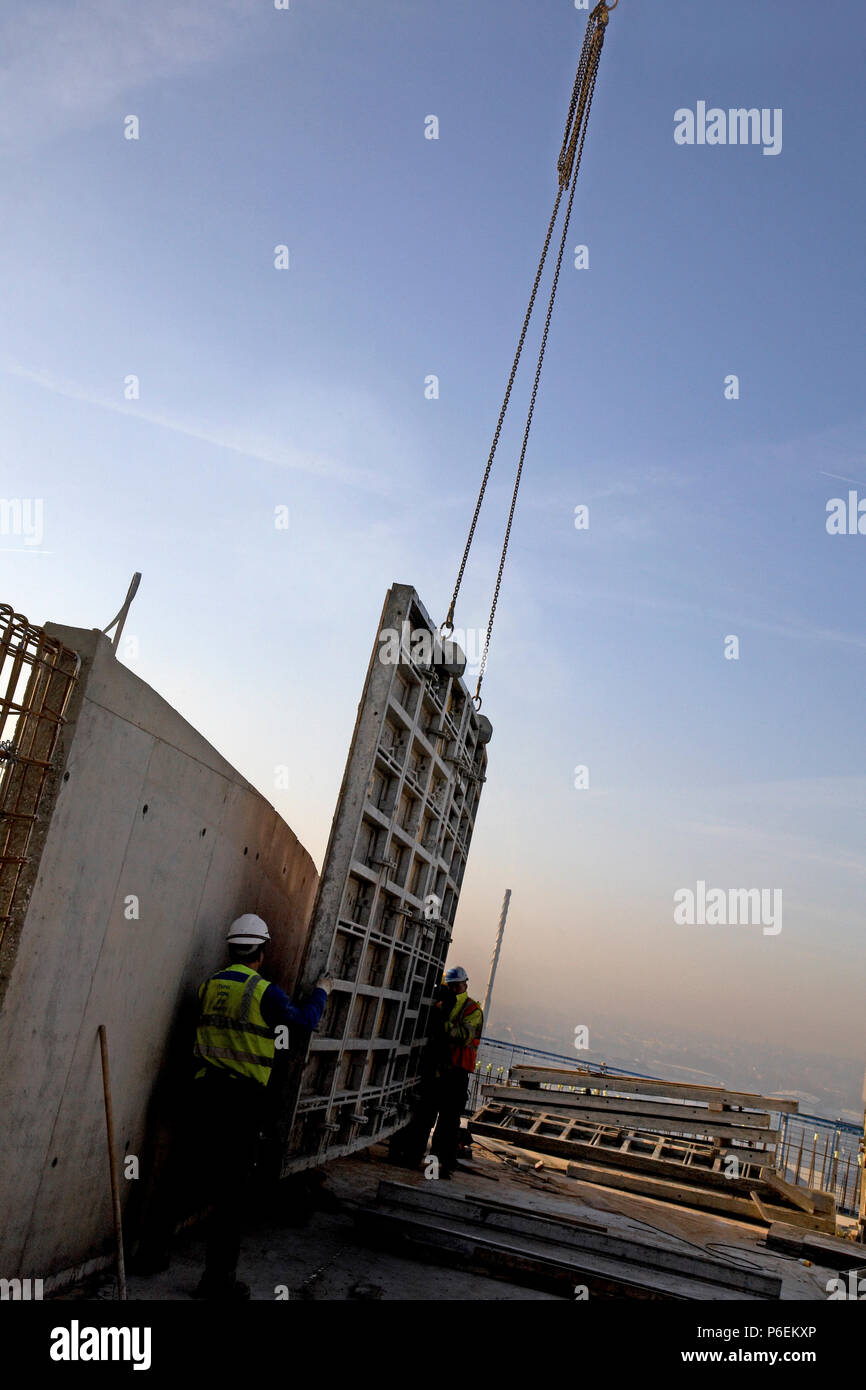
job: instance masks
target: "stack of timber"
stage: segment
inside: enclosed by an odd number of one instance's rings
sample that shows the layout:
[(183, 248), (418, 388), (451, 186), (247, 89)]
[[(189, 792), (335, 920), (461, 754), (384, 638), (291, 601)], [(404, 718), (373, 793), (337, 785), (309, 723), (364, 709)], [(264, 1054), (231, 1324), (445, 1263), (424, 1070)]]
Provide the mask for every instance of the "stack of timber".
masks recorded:
[(750, 1221), (781, 1222), (831, 1234), (836, 1231), (834, 1196), (787, 1182), (775, 1171), (777, 1132), (770, 1113), (796, 1113), (799, 1104), (793, 1099), (769, 1098), (717, 1087), (617, 1076), (589, 1068), (562, 1069), (512, 1066), (509, 1085), (483, 1085), (484, 1105), (469, 1122), (470, 1132), (569, 1160), (567, 1174), (575, 1178)]
[(383, 1180), (379, 1185), (376, 1203), (356, 1210), (355, 1220), (368, 1240), (391, 1249), (442, 1264), (464, 1268), (573, 1300), (578, 1289), (593, 1297), (724, 1301), (779, 1299), (781, 1277), (693, 1249), (673, 1248), (628, 1236), (612, 1234), (604, 1225), (564, 1215), (546, 1206), (542, 1210), (468, 1193), (442, 1190), (443, 1184), (431, 1183), (420, 1187)]

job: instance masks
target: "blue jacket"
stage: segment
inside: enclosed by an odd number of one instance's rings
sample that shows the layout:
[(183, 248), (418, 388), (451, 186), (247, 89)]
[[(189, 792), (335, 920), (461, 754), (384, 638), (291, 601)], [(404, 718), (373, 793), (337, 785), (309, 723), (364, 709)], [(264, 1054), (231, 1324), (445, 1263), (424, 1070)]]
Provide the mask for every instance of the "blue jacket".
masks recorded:
[(268, 1025), (275, 1027), (283, 1024), (303, 1027), (312, 1030), (316, 1028), (324, 1011), (328, 996), (326, 991), (318, 988), (314, 990), (308, 1003), (301, 1006), (294, 1006), (289, 997), (275, 984), (271, 983), (261, 998), (260, 1006), (262, 1015)]

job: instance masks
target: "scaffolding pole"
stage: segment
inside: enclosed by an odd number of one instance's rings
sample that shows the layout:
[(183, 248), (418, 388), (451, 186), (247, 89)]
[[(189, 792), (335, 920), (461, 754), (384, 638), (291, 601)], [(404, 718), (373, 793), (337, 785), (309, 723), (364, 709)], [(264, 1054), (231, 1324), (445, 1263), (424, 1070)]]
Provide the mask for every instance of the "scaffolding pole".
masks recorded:
[(511, 896), (511, 889), (506, 889), (504, 896), (498, 927), (496, 941), (491, 961), (490, 972), (483, 1005), (484, 1027), (489, 1030), (490, 1022), (490, 1011), (493, 989)]

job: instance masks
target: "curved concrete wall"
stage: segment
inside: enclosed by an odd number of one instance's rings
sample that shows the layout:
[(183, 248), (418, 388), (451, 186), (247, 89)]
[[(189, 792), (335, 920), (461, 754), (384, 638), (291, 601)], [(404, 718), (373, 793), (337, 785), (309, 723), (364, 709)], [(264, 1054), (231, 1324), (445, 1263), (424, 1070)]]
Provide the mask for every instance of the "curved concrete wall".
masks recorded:
[[(112, 1221), (97, 1027), (104, 1022), (108, 1036), (118, 1153), (142, 1154), (149, 1101), (168, 1059), (173, 1028), (199, 981), (224, 961), (223, 938), (227, 923), (243, 911), (260, 912), (274, 937), (266, 974), (289, 990), (294, 984), (318, 881), (314, 862), (279, 815), (166, 701), (115, 659), (108, 639), (96, 632), (50, 625), (47, 630), (82, 656), (82, 674), (70, 707), (60, 760), (64, 770), (43, 812), (50, 817), (38, 865), (31, 866), (32, 891), (0, 1016), (0, 1277), (46, 1277), (99, 1257), (112, 1247)], [(124, 1201), (136, 1184), (121, 1180)]]

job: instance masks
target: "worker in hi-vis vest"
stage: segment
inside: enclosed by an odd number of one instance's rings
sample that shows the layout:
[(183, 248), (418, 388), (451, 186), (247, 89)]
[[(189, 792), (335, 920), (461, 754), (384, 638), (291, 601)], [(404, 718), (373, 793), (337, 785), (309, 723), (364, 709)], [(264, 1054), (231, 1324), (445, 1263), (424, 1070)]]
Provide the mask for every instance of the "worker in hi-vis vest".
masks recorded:
[(483, 1014), (478, 1002), (468, 995), (468, 975), (462, 967), (456, 966), (446, 971), (434, 1002), (428, 1026), (428, 1043), (422, 1062), (418, 1097), (410, 1123), (395, 1135), (390, 1148), (392, 1162), (413, 1168), (421, 1167), (431, 1129), (436, 1124), (430, 1150), (437, 1160), (436, 1176), (449, 1178), (458, 1165), (458, 1152), (461, 1134), (461, 1118), (467, 1102), (469, 1077), (475, 1070), (478, 1047), (483, 1025)]
[(240, 1246), (240, 1218), (246, 1204), (248, 1183), (255, 1161), (265, 1093), (275, 1059), (275, 1029), (282, 1025), (314, 1029), (321, 1018), (331, 986), (331, 977), (322, 975), (307, 1005), (295, 1006), (280, 988), (258, 974), (270, 935), (263, 919), (248, 912), (232, 922), (227, 934), (229, 964), (202, 983), (198, 992), (199, 1014), (194, 1051), (198, 1065), (195, 1072), (194, 1091), (201, 1125), (196, 1146), (207, 1168), (207, 1194), (214, 1205), (208, 1231), (205, 1272), (195, 1294), (199, 1297), (220, 1300), (249, 1299), (249, 1287), (235, 1278)]
[(483, 1023), (483, 1014), (479, 1003), (468, 995), (468, 974), (461, 966), (455, 966), (446, 971), (443, 980), (445, 998), (438, 1006), (442, 1012), (442, 1028), (444, 1035), (444, 1052), (439, 1066), (438, 1105), (438, 1120), (431, 1144), (431, 1151), (438, 1158), (440, 1176), (448, 1177), (458, 1165), (458, 1150), (461, 1131), (461, 1119), (467, 1103), (469, 1078), (474, 1073)]

